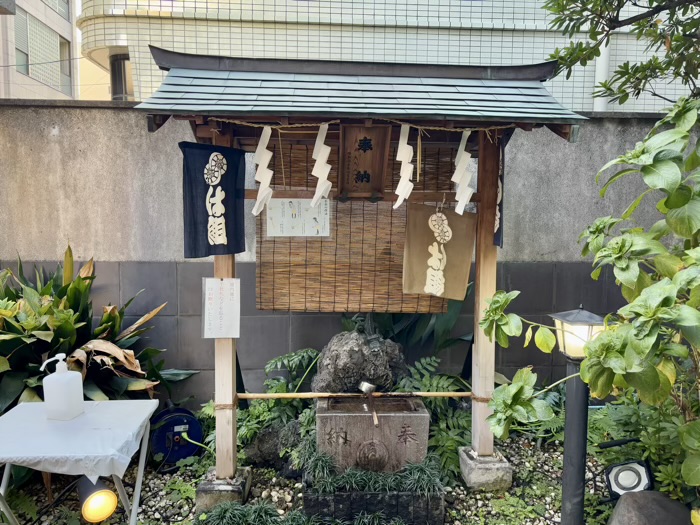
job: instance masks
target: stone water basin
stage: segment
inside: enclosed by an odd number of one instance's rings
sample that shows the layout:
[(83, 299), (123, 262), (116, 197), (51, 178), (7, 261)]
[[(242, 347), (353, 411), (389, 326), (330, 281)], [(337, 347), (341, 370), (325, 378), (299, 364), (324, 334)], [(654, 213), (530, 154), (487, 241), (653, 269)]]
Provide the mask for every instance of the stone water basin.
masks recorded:
[(384, 398), (380, 397), (373, 400), (379, 423), (378, 428), (374, 424), (368, 398), (354, 398), (324, 399), (318, 400), (316, 421), (318, 450), (332, 455), (340, 469), (344, 470), (351, 467), (366, 470), (391, 472), (399, 470), (407, 463), (422, 462), (426, 456), (429, 434), (430, 416), (421, 400), (412, 398)]

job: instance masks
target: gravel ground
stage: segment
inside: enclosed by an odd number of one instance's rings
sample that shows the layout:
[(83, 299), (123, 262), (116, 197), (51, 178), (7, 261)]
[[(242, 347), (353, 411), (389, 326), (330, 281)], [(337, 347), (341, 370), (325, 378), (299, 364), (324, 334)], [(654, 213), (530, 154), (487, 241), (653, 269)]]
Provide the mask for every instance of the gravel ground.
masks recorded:
[[(539, 448), (534, 441), (521, 437), (500, 444), (500, 450), (514, 467), (514, 485), (508, 492), (500, 494), (471, 492), (459, 485), (446, 490), (446, 523), (457, 525), (477, 524), (482, 525), (548, 525), (560, 523), (562, 458), (562, 448), (557, 443)], [(202, 468), (196, 465), (173, 474), (158, 473), (148, 469), (144, 483), (139, 521), (143, 525), (170, 524), (192, 525), (196, 522), (193, 503), (196, 480)], [(268, 501), (275, 506), (280, 515), (301, 507), (303, 487), (301, 480), (290, 480), (280, 477), (273, 470), (254, 469), (250, 502)], [(10, 497), (10, 503), (17, 512), (21, 523), (31, 525), (35, 520), (35, 514), (47, 503), (46, 492), (40, 482), (34, 482)], [(58, 505), (39, 517), (37, 523), (57, 525), (80, 525), (77, 497), (74, 490), (70, 490)], [(597, 474), (602, 468), (591, 458), (588, 465), (588, 493), (606, 497), (603, 478)], [(58, 496), (73, 478), (54, 476), (53, 485), (54, 496)], [(125, 477), (125, 485), (130, 497), (133, 490), (135, 471), (132, 467)], [(104, 524), (113, 525), (126, 523), (124, 514), (120, 511)]]

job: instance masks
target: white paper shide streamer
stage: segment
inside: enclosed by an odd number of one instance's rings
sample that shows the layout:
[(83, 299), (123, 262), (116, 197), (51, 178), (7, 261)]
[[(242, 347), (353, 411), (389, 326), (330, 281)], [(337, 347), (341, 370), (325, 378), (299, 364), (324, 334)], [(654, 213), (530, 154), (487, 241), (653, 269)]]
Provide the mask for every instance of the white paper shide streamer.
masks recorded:
[(456, 196), (457, 204), (455, 210), (458, 214), (463, 215), (466, 205), (470, 202), (471, 198), (476, 191), (476, 183), (477, 173), (474, 162), (471, 158), (471, 154), (467, 150), (467, 141), (472, 131), (464, 131), (461, 140), (455, 159), (455, 170), (451, 179), (456, 185)]
[(254, 156), (254, 161), (257, 166), (255, 180), (259, 183), (259, 187), (256, 202), (253, 208), (253, 213), (257, 217), (271, 199), (273, 192), (270, 185), (274, 171), (268, 168), (270, 162), (273, 156), (273, 152), (267, 149), (268, 143), (272, 133), (271, 127), (265, 126), (261, 134)]
[(410, 129), (410, 125), (404, 124), (401, 127), (399, 143), (398, 143), (396, 160), (401, 161), (400, 180), (394, 193), (398, 196), (393, 208), (396, 209), (409, 197), (413, 189), (414, 185), (411, 181), (414, 168), (414, 164), (411, 163), (414, 151), (412, 146), (408, 145), (408, 140)]
[(316, 190), (311, 202), (311, 207), (316, 207), (322, 198), (327, 198), (332, 187), (332, 183), (328, 179), (329, 174), (332, 166), (327, 162), (331, 151), (331, 147), (324, 144), (328, 130), (329, 124), (325, 123), (320, 125), (312, 156), (316, 161), (312, 170), (312, 175), (318, 178)]

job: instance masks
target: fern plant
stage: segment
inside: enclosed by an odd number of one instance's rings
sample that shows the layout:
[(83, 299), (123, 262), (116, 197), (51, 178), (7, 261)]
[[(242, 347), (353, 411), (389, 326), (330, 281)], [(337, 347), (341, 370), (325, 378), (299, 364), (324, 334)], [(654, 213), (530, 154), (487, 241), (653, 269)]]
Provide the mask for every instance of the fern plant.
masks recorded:
[[(400, 380), (394, 390), (401, 392), (456, 392), (470, 387), (460, 377), (437, 373), (440, 362), (439, 358), (433, 356), (419, 359), (409, 369), (409, 374)], [(438, 420), (446, 413), (449, 406), (449, 398), (425, 398), (424, 402), (434, 421)]]
[(438, 421), (430, 426), (430, 438), (428, 442), (429, 448), (438, 458), (443, 475), (443, 480), (454, 479), (459, 479), (461, 471), (460, 471), (459, 448), (471, 445), (471, 413), (450, 407)]

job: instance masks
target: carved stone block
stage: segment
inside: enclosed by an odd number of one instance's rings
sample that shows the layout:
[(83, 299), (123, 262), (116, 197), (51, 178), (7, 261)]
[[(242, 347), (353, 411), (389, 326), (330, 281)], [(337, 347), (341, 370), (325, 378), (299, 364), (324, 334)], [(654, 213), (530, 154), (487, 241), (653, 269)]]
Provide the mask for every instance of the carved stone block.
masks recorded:
[(405, 398), (374, 398), (373, 407), (377, 414), (379, 425), (375, 427), (369, 399), (320, 399), (317, 408), (317, 443), (319, 451), (327, 453), (334, 457), (336, 463), (341, 470), (353, 467), (366, 470), (392, 472), (400, 470), (406, 463), (418, 463), (424, 460), (427, 452), (427, 444), (429, 437), (430, 416), (421, 400)]

